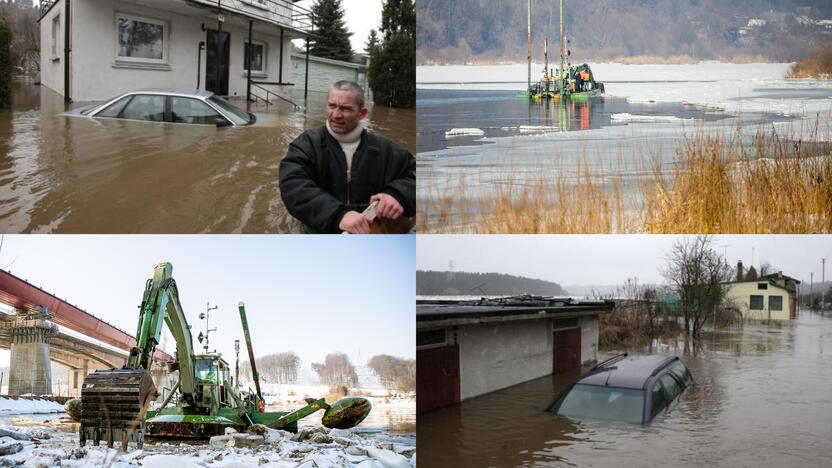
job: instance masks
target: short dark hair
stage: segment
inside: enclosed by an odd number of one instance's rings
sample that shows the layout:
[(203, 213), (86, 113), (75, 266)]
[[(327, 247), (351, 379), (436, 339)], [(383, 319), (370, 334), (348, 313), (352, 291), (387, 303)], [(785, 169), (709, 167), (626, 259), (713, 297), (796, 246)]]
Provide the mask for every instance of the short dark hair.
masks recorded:
[(358, 83), (348, 80), (341, 80), (336, 82), (332, 85), (331, 89), (346, 91), (351, 91), (355, 93), (358, 105), (360, 109), (364, 108), (365, 104), (364, 90)]

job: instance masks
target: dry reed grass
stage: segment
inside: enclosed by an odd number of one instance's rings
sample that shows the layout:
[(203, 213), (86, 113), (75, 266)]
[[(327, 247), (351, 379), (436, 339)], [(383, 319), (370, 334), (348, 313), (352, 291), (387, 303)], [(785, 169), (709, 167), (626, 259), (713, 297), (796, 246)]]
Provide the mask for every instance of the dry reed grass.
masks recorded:
[(815, 53), (799, 60), (793, 64), (786, 76), (788, 78), (809, 78), (832, 79), (832, 41), (824, 45)]
[(464, 177), (442, 195), (419, 200), (418, 232), (449, 233), (622, 233), (639, 232), (662, 233), (832, 233), (832, 153), (815, 142), (818, 131), (817, 123), (805, 139), (800, 135), (782, 135), (773, 130), (758, 129), (750, 144), (741, 137), (739, 126), (735, 131), (707, 133), (700, 128), (677, 149), (674, 164), (666, 165), (643, 156), (640, 164), (650, 169), (653, 176), (642, 178), (633, 197), (623, 188), (624, 172), (620, 167), (605, 183), (603, 168), (590, 165), (585, 155), (580, 170), (573, 173), (551, 170), (524, 184), (508, 175), (505, 182), (491, 191), (480, 193), (479, 205), (471, 209)]

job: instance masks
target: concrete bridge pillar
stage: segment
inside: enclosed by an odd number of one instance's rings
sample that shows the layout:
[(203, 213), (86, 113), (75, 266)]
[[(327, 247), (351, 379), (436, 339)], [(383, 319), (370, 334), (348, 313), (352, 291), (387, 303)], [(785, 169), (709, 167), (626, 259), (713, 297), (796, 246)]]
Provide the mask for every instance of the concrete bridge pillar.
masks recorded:
[(43, 319), (37, 318), (28, 318), (16, 322), (10, 331), (10, 365), (8, 394), (13, 395), (33, 394), (37, 395), (52, 394), (52, 389), (49, 341), (57, 332), (57, 326)]

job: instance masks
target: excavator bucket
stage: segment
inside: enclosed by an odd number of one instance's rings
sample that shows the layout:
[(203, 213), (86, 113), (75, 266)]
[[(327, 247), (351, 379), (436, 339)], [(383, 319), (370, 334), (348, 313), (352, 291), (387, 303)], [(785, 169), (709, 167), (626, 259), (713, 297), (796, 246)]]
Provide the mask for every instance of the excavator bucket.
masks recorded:
[(85, 379), (82, 387), (80, 437), (81, 446), (85, 445), (86, 441), (91, 441), (96, 445), (103, 440), (112, 448), (114, 442), (121, 442), (123, 450), (126, 450), (129, 442), (135, 442), (140, 449), (142, 447), (145, 430), (145, 415), (149, 406), (158, 396), (149, 371), (141, 369), (114, 369), (104, 371), (100, 370), (88, 375)]

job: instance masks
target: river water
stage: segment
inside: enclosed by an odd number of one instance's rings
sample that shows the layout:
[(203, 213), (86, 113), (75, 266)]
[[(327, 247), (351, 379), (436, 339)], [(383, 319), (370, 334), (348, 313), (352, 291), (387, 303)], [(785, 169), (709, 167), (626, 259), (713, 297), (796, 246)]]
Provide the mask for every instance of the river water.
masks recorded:
[[(151, 123), (105, 119), (96, 120), (62, 115), (66, 109), (62, 97), (50, 90), (25, 81), (16, 81), (13, 86), (13, 109), (0, 111), (0, 231), (7, 233), (251, 233), (297, 232), (302, 228), (284, 209), (277, 186), (278, 166), (291, 141), (305, 129), (324, 125), (325, 93), (310, 93), (306, 111), (295, 111), (287, 103), (253, 110), (259, 122), (253, 127), (217, 128), (211, 126)], [(378, 106), (370, 108), (368, 127), (399, 142), (415, 153), (415, 109), (391, 109)], [(302, 90), (294, 100), (303, 103)], [(86, 103), (73, 103), (72, 108)]]
[[(627, 195), (636, 194), (639, 181), (645, 177), (655, 177), (654, 164), (660, 161), (665, 172), (673, 169), (677, 150), (698, 133), (719, 133), (732, 139), (737, 135), (747, 143), (759, 131), (766, 133), (776, 130), (781, 137), (832, 142), (832, 80), (785, 80), (789, 64), (738, 64), (704, 63), (691, 65), (640, 65), (600, 64), (591, 66), (597, 79), (605, 83), (607, 94), (581, 102), (531, 102), (516, 95), (526, 87), (526, 64), (494, 66), (441, 66), (417, 67), (417, 198), (420, 207), (432, 207), (441, 197), (450, 198), (469, 211), (485, 210), (480, 202), (491, 199), (496, 190), (511, 186), (533, 186), (541, 178), (571, 182), (587, 167), (600, 180), (622, 179)], [(448, 136), (452, 129), (480, 129), (481, 135)], [(420, 208), (420, 214), (432, 229), (436, 213)], [(533, 66), (535, 77), (543, 64)]]
[[(474, 466), (481, 467), (546, 466), (643, 467), (689, 466), (766, 467), (828, 466), (832, 453), (832, 316), (800, 310), (797, 319), (783, 324), (746, 324), (743, 329), (705, 333), (693, 350), (685, 350), (683, 345), (656, 343), (652, 352), (681, 355), (693, 374), (695, 385), (684, 393), (677, 404), (647, 427), (570, 421), (543, 411), (556, 395), (580, 375), (568, 373), (545, 377), (467, 401), (459, 405), (418, 416), (419, 467)], [(611, 354), (622, 350), (604, 350)]]

